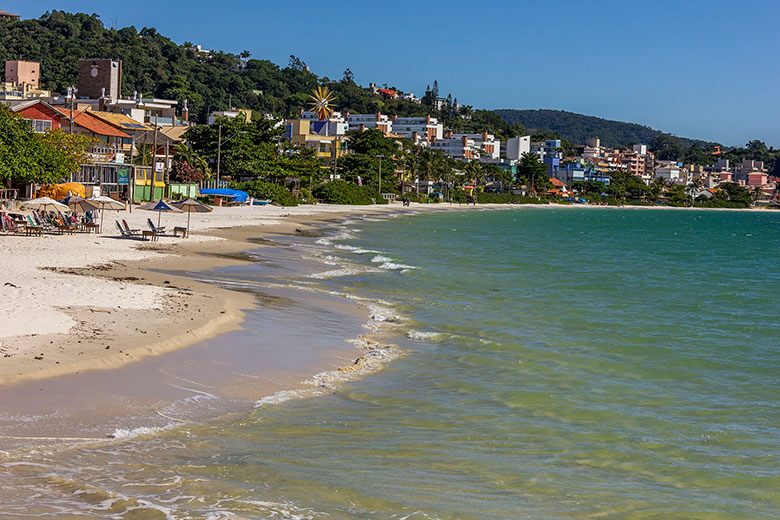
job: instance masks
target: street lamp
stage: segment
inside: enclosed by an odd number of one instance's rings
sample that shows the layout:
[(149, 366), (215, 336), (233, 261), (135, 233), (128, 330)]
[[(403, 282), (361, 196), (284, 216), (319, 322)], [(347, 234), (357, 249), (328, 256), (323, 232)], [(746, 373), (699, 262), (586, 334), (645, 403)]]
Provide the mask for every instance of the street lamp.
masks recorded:
[(379, 159), (378, 178), (379, 176), (378, 192), (380, 198), (381, 196), (381, 182), (382, 176), (381, 178), (382, 169), (381, 171), (382, 159), (386, 157), (385, 156), (380, 154), (374, 156)]

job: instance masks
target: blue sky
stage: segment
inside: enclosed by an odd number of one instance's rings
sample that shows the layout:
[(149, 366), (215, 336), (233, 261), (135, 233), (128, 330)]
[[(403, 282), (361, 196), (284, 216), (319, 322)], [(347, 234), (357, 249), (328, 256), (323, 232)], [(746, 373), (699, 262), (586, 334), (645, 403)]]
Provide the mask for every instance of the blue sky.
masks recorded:
[(99, 14), (106, 25), (154, 27), (177, 42), (191, 41), (207, 48), (236, 52), (248, 50), (254, 56), (285, 65), (291, 53), (301, 57), (317, 75), (339, 78), (348, 66), (360, 84), (385, 83), (419, 95), (437, 78), (442, 94), (452, 93), (461, 102), (479, 108), (551, 108), (644, 124), (682, 136), (709, 139), (740, 146), (754, 137), (780, 147), (780, 69), (778, 65), (780, 1), (746, 0), (740, 2), (686, 0), (670, 1), (580, 1), (406, 2), (259, 2), (190, 0), (186, 1), (134, 0), (130, 2), (1, 0), (0, 8), (32, 19), (53, 8)]

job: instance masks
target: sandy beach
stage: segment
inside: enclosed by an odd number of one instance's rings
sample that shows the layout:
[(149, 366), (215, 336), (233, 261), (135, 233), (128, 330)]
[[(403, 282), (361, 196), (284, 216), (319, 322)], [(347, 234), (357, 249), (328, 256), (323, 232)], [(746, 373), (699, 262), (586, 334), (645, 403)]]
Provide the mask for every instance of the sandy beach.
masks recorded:
[[(198, 271), (245, 261), (237, 253), (258, 246), (246, 240), (263, 235), (284, 235), (307, 231), (315, 224), (342, 219), (351, 214), (381, 214), (401, 210), (401, 205), (362, 207), (316, 205), (285, 208), (272, 206), (217, 208), (211, 214), (195, 214), (191, 220), (191, 236), (187, 239), (165, 236), (154, 242), (120, 239), (114, 231), (114, 219), (125, 219), (132, 228), (145, 228), (146, 219), (157, 215), (142, 211), (106, 212), (104, 234), (48, 235), (37, 237), (0, 235), (0, 253), (5, 271), (0, 276), (0, 312), (4, 316), (0, 333), (0, 388), (18, 382), (79, 373), (87, 370), (116, 368), (145, 357), (171, 351), (240, 327), (244, 310), (253, 306), (252, 298), (244, 293), (224, 289), (170, 273), (177, 271)], [(170, 228), (186, 224), (186, 214), (164, 214), (161, 221)], [(460, 208), (456, 206), (419, 206), (415, 210), (439, 210)]]
[[(287, 208), (272, 206), (217, 208), (211, 214), (195, 214), (191, 220), (191, 236), (186, 239), (165, 236), (154, 242), (120, 239), (114, 229), (114, 219), (126, 219), (132, 228), (145, 228), (146, 218), (156, 219), (156, 215), (143, 211), (106, 212), (103, 234), (47, 235), (38, 237), (0, 235), (0, 251), (4, 268), (0, 278), (0, 312), (4, 316), (0, 331), (0, 387), (17, 382), (77, 373), (87, 370), (115, 368), (148, 356), (174, 350), (240, 327), (244, 310), (253, 305), (252, 298), (240, 292), (228, 290), (169, 273), (182, 270), (197, 271), (246, 261), (236, 253), (258, 246), (247, 239), (264, 235), (286, 235), (309, 231), (313, 225), (344, 219), (351, 214), (383, 214), (403, 210), (400, 204), (384, 206), (336, 206), (322, 205)], [(496, 205), (418, 205), (411, 208), (416, 211), (476, 210), (495, 208), (510, 209), (518, 206)], [(163, 214), (162, 224), (169, 227), (186, 225), (186, 214)], [(530, 208), (555, 208), (584, 207), (551, 205)], [(618, 209), (610, 206), (584, 206), (595, 209)]]

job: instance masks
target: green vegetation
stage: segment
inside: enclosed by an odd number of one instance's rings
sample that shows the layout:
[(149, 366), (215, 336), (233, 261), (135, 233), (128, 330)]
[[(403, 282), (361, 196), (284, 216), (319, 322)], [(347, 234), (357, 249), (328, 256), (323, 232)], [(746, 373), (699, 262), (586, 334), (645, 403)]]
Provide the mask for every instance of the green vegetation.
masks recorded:
[(342, 180), (336, 180), (317, 187), (313, 192), (314, 197), (321, 202), (331, 204), (360, 205), (364, 205), (378, 203), (387, 203), (378, 195), (377, 191), (369, 186), (361, 186)]
[(74, 135), (58, 130), (42, 134), (34, 133), (29, 121), (16, 116), (4, 105), (0, 105), (0, 187), (22, 187), (29, 183), (47, 184), (56, 182), (79, 170), (80, 166), (94, 141), (88, 137)]
[(278, 184), (259, 180), (249, 181), (234, 184), (230, 187), (245, 191), (251, 196), (257, 199), (264, 200), (270, 200), (274, 203), (283, 206), (298, 206), (298, 201), (289, 190)]
[[(549, 131), (576, 144), (584, 144), (588, 138), (596, 137), (600, 138), (602, 146), (620, 148), (639, 143), (649, 143), (662, 132), (643, 125), (610, 120), (558, 110), (519, 110), (503, 109), (494, 111), (511, 125), (520, 124), (527, 128), (532, 135), (536, 131)], [(688, 147), (695, 143), (702, 145), (708, 143), (678, 137), (684, 146)]]
[(509, 193), (496, 193), (478, 192), (476, 195), (478, 203), (507, 204), (546, 204), (548, 200), (544, 197), (541, 198), (537, 197), (526, 196)]

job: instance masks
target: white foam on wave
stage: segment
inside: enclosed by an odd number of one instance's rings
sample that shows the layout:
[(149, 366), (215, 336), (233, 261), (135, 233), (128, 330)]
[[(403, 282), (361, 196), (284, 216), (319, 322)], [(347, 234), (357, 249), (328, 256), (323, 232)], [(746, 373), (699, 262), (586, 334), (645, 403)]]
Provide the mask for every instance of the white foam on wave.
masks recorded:
[(394, 262), (392, 258), (386, 256), (380, 255), (375, 255), (371, 260), (372, 263), (382, 264), (377, 267), (384, 270), (399, 270), (403, 273), (407, 272), (412, 269), (416, 269), (416, 267), (410, 265), (399, 263)]
[(130, 429), (117, 428), (107, 437), (117, 440), (129, 440), (141, 436), (159, 433), (172, 428), (174, 424), (160, 427), (149, 427), (143, 426)]
[(440, 339), (445, 335), (443, 333), (426, 331), (418, 331), (413, 329), (406, 332), (406, 336), (410, 339), (417, 341), (428, 341)]
[(338, 244), (334, 246), (335, 248), (357, 254), (380, 253), (380, 251), (370, 249), (366, 249), (354, 246), (343, 244)]
[(321, 372), (302, 382), (306, 387), (301, 389), (280, 391), (256, 401), (255, 407), (279, 404), (295, 399), (302, 399), (332, 394), (339, 389), (343, 383), (356, 380), (366, 375), (377, 372), (383, 368), (386, 364), (400, 356), (402, 352), (396, 345), (380, 343), (366, 336), (361, 336), (348, 341), (364, 351), (364, 354), (357, 358), (349, 365), (333, 370)]

